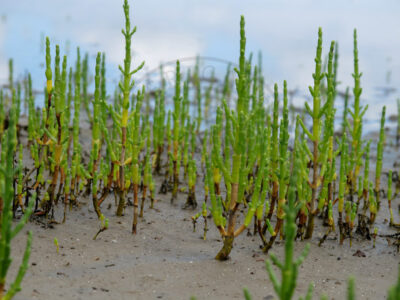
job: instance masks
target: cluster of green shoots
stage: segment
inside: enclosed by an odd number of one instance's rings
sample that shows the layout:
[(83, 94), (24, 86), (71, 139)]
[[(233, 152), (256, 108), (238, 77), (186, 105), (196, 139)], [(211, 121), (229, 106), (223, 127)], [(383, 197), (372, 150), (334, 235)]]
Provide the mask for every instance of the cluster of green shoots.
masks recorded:
[[(8, 112), (8, 125), (2, 133), (1, 140), (0, 182), (0, 230), (1, 234), (0, 239), (0, 299), (11, 299), (15, 294), (21, 290), (21, 283), (27, 270), (31, 250), (32, 234), (30, 230), (28, 233), (27, 242), (21, 263), (15, 279), (6, 290), (6, 284), (7, 274), (12, 261), (11, 254), (11, 242), (23, 228), (32, 213), (35, 196), (34, 194), (32, 198), (26, 207), (24, 205), (24, 215), (14, 227), (13, 224), (13, 207), (22, 205), (22, 192), (20, 182), (15, 191), (15, 179), (17, 176), (19, 183), (22, 179), (23, 166), (22, 161), (22, 147), (17, 147), (17, 121), (19, 112), (17, 108), (18, 102), (16, 96), (15, 89), (11, 86), (12, 93), (11, 98), (11, 108)], [(16, 166), (13, 160), (18, 159), (18, 163)], [(12, 82), (12, 76), (10, 76), (10, 82)]]
[[(297, 183), (301, 175), (300, 170), (301, 161), (299, 147), (299, 142), (296, 138), (295, 147), (293, 155), (293, 165), (288, 192), (288, 204), (284, 206), (285, 214), (285, 226), (284, 230), (285, 238), (284, 262), (280, 262), (275, 255), (271, 253), (270, 257), (273, 263), (281, 273), (281, 281), (279, 281), (273, 269), (269, 260), (266, 261), (266, 269), (277, 296), (281, 300), (289, 300), (294, 298), (294, 294), (297, 283), (298, 271), (300, 265), (306, 257), (309, 249), (308, 243), (300, 256), (295, 261), (293, 257), (294, 245), (297, 228), (295, 220), (301, 206), (295, 206)], [(400, 267), (399, 271), (397, 283), (389, 289), (387, 299), (398, 299), (400, 296)], [(348, 300), (356, 300), (354, 277), (350, 277), (348, 282), (347, 295)], [(313, 284), (310, 283), (307, 293), (304, 299), (312, 299), (313, 288)], [(244, 298), (248, 300), (252, 299), (250, 292), (244, 288)], [(319, 299), (329, 299), (324, 293)]]
[[(261, 239), (264, 252), (269, 252), (278, 236), (284, 237), (283, 230), (286, 215), (284, 210), (288, 197), (290, 167), (289, 136), (289, 113), (286, 81), (283, 86), (283, 102), (280, 110), (278, 87), (275, 84), (273, 108), (271, 116), (264, 108), (263, 79), (258, 70), (258, 66), (251, 66), (251, 56), (247, 59), (245, 55), (245, 43), (244, 21), (242, 17), (240, 29), (240, 55), (236, 81), (237, 101), (235, 110), (231, 110), (223, 97), (221, 106), (217, 109), (215, 125), (211, 126), (209, 142), (204, 141), (202, 158), (206, 163), (206, 173), (204, 177), (207, 184), (207, 193), (211, 203), (211, 214), (224, 242), (223, 247), (216, 258), (222, 260), (227, 259), (232, 248), (234, 239), (254, 221), (254, 227)], [(299, 172), (295, 205), (299, 207), (296, 219), (298, 226), (295, 238), (310, 239), (313, 235), (316, 215), (321, 217), (328, 229), (320, 240), (320, 246), (331, 232), (335, 232), (335, 222), (338, 226), (341, 245), (347, 237), (351, 242), (355, 231), (369, 238), (370, 227), (374, 224), (380, 205), (382, 163), (385, 140), (385, 106), (382, 111), (381, 126), (377, 149), (375, 183), (370, 182), (369, 171), (370, 141), (362, 140), (363, 117), (368, 107), (360, 105), (361, 88), (360, 83), (361, 74), (358, 65), (357, 35), (354, 30), (354, 104), (348, 108), (348, 88), (346, 93), (341, 138), (335, 137), (335, 100), (337, 93), (337, 80), (338, 58), (337, 43), (331, 43), (325, 67), (322, 63), (322, 30), (319, 29), (315, 62), (314, 85), (309, 88), (312, 100), (312, 106), (305, 102), (305, 114), (298, 115), (294, 133), (300, 155)], [(239, 206), (245, 210), (241, 225), (236, 229)], [(335, 221), (334, 207), (337, 207), (337, 220)], [(211, 149), (207, 154), (208, 143)], [(221, 188), (222, 183), (225, 187), (225, 192)], [(271, 223), (276, 217), (275, 226)], [(307, 126), (311, 122), (311, 129)]]

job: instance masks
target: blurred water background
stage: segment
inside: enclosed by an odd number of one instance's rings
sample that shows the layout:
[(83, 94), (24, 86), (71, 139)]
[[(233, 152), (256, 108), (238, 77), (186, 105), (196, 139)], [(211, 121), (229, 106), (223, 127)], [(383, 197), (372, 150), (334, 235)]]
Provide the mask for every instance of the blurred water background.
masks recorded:
[[(389, 116), (397, 113), (396, 99), (399, 95), (398, 89), (400, 82), (400, 1), (346, 0), (329, 1), (325, 0), (246, 0), (200, 0), (142, 0), (130, 1), (133, 24), (139, 28), (133, 38), (134, 66), (145, 60), (145, 69), (136, 75), (138, 85), (147, 84), (149, 90), (159, 85), (157, 74), (160, 63), (170, 63), (166, 70), (167, 83), (173, 83), (174, 73), (174, 60), (181, 59), (186, 67), (194, 66), (196, 54), (205, 57), (201, 62), (201, 75), (208, 78), (213, 71), (222, 81), (228, 62), (236, 63), (239, 55), (239, 26), (240, 14), (246, 17), (247, 52), (262, 53), (267, 99), (271, 102), (272, 85), (276, 82), (282, 87), (282, 80), (287, 79), (293, 104), (301, 108), (304, 101), (310, 101), (308, 86), (312, 84), (312, 76), (318, 27), (323, 27), (324, 57), (328, 53), (330, 40), (339, 42), (339, 92), (344, 92), (347, 86), (353, 87), (353, 29), (358, 28), (358, 38), (360, 69), (363, 73), (361, 82), (363, 89), (362, 102), (369, 105), (367, 115), (367, 130), (377, 129), (382, 106), (386, 104)], [(106, 53), (107, 61), (108, 90), (110, 95), (119, 78), (118, 64), (122, 64), (124, 53), (124, 43), (121, 31), (124, 23), (122, 7), (122, 0), (0, 0), (0, 84), (6, 84), (8, 76), (8, 59), (13, 58), (16, 79), (22, 79), (29, 71), (32, 75), (35, 89), (42, 90), (45, 85), (44, 66), (45, 37), (50, 36), (52, 45), (60, 44), (62, 54), (67, 54), (70, 65), (75, 63), (77, 46), (90, 55), (90, 72), (94, 72), (95, 55), (98, 51)], [(343, 99), (339, 96), (336, 101), (339, 117)], [(37, 101), (41, 102), (42, 98), (38, 96)]]

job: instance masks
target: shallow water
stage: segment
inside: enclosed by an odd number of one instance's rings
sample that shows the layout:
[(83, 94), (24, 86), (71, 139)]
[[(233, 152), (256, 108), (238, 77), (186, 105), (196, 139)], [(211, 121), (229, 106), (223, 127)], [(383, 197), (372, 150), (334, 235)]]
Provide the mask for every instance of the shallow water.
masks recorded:
[[(158, 84), (155, 74), (160, 63), (173, 62), (177, 59), (185, 59), (184, 66), (192, 66), (196, 55), (200, 54), (208, 57), (222, 59), (223, 62), (207, 59), (202, 62), (201, 73), (207, 77), (214, 71), (219, 78), (223, 78), (227, 62), (235, 63), (238, 57), (239, 35), (239, 17), (242, 13), (246, 18), (246, 32), (249, 51), (263, 53), (263, 72), (266, 77), (266, 95), (271, 96), (273, 82), (283, 83), (284, 78), (288, 80), (289, 89), (296, 92), (293, 101), (297, 107), (310, 98), (306, 86), (311, 85), (318, 25), (324, 29), (324, 54), (326, 55), (331, 39), (339, 42), (340, 55), (338, 79), (341, 83), (338, 89), (343, 92), (346, 86), (352, 86), (353, 52), (353, 28), (358, 28), (360, 69), (364, 74), (362, 78), (363, 93), (362, 102), (370, 105), (366, 116), (370, 121), (365, 130), (375, 129), (379, 119), (382, 105), (388, 105), (388, 115), (396, 113), (396, 102), (397, 92), (387, 89), (400, 85), (400, 61), (399, 57), (400, 39), (394, 38), (400, 35), (400, 20), (397, 13), (400, 7), (399, 1), (385, 1), (385, 6), (376, 1), (335, 1), (330, 3), (313, 0), (291, 1), (217, 1), (189, 1), (177, 0), (159, 1), (131, 1), (131, 10), (134, 24), (139, 28), (133, 42), (135, 65), (146, 60), (146, 68), (136, 77), (139, 84), (147, 83), (150, 89)], [(44, 85), (44, 38), (49, 35), (53, 44), (59, 43), (63, 53), (67, 53), (71, 62), (75, 61), (75, 47), (80, 46), (83, 53), (88, 52), (91, 58), (90, 65), (92, 73), (94, 68), (94, 57), (97, 51), (106, 52), (108, 63), (108, 87), (110, 94), (119, 77), (117, 65), (123, 61), (124, 45), (120, 30), (123, 25), (121, 1), (94, 0), (81, 1), (73, 0), (66, 2), (61, 1), (37, 0), (33, 6), (30, 0), (2, 0), (0, 10), (0, 83), (6, 83), (8, 75), (8, 59), (13, 57), (16, 73), (20, 78), (28, 71), (32, 73), (36, 89), (41, 90)], [(173, 82), (173, 70), (169, 68), (166, 75), (168, 82)], [(343, 99), (338, 98), (337, 103), (339, 116)], [(43, 99), (38, 97), (38, 106)]]

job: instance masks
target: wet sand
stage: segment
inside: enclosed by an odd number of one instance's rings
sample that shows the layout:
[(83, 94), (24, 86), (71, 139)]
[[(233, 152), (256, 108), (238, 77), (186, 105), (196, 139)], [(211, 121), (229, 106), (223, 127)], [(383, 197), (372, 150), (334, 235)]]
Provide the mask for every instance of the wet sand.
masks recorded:
[[(191, 218), (197, 211), (182, 210), (181, 206), (185, 203), (187, 194), (180, 192), (176, 206), (170, 204), (170, 195), (156, 194), (155, 209), (149, 209), (149, 201), (145, 203), (145, 217), (140, 219), (137, 236), (131, 235), (132, 207), (128, 206), (123, 217), (116, 217), (114, 204), (109, 210), (107, 205), (115, 203), (112, 195), (102, 206), (102, 212), (109, 220), (109, 229), (101, 233), (96, 241), (92, 239), (100, 226), (91, 204), (91, 198), (80, 197), (81, 207), (68, 212), (66, 223), (47, 228), (36, 221), (30, 222), (14, 240), (12, 246), (13, 261), (8, 282), (14, 277), (25, 246), (27, 230), (33, 230), (33, 242), (29, 268), (22, 284), (22, 290), (14, 299), (188, 299), (192, 296), (202, 299), (243, 299), (243, 288), (247, 287), (255, 299), (275, 299), (275, 294), (265, 268), (265, 261), (268, 257), (259, 248), (261, 242), (258, 236), (244, 233), (236, 238), (230, 260), (221, 263), (213, 259), (223, 243), (210, 218), (206, 242), (202, 239), (204, 223), (200, 219), (194, 234)], [(355, 233), (351, 248), (347, 239), (341, 247), (334, 233), (320, 248), (317, 244), (324, 231), (321, 220), (317, 220), (313, 239), (308, 241), (311, 245), (310, 253), (300, 268), (295, 298), (305, 295), (311, 281), (314, 285), (314, 299), (325, 293), (331, 299), (345, 299), (348, 277), (355, 276), (357, 299), (385, 299), (388, 287), (396, 283), (399, 255), (394, 246), (388, 246), (387, 239), (377, 237), (375, 249), (371, 241), (361, 240)], [(384, 219), (389, 217), (385, 198), (377, 220), (377, 226), (381, 232), (392, 232)], [(386, 147), (384, 159), (384, 171), (393, 168), (393, 163), (400, 158), (396, 149)], [(202, 176), (199, 176), (196, 196), (200, 205), (203, 201)], [(277, 241), (272, 250), (282, 259), (284, 250), (282, 241)], [(298, 240), (295, 245), (296, 257), (300, 254), (306, 243)], [(61, 222), (63, 208), (60, 204), (56, 212), (56, 220)], [(393, 201), (395, 219), (398, 220), (398, 198)], [(163, 177), (155, 177), (157, 192)], [(352, 256), (358, 250), (365, 252), (365, 257)], [(58, 238), (60, 249), (57, 254), (54, 238)], [(371, 180), (375, 169), (375, 163), (371, 160)], [(382, 187), (386, 189), (386, 176), (382, 175)], [(83, 141), (84, 145), (90, 144), (90, 138)], [(376, 147), (372, 146), (371, 153), (374, 157)]]

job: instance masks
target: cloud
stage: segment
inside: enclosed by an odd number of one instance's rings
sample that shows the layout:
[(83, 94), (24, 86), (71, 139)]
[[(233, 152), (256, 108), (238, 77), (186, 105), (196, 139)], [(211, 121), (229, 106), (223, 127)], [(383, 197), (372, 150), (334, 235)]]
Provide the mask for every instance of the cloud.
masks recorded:
[[(134, 61), (134, 65), (138, 65), (143, 61), (145, 61), (146, 68), (156, 68), (162, 62), (178, 59), (184, 57), (193, 56), (197, 53), (201, 53), (204, 47), (202, 43), (188, 33), (161, 32), (163, 33), (156, 32), (150, 35), (142, 34), (138, 31), (133, 37), (132, 42), (132, 48)], [(89, 44), (101, 41), (97, 47), (106, 53), (108, 62), (115, 64), (122, 64), (125, 53), (125, 46), (123, 36), (119, 32), (110, 30), (101, 32), (90, 30), (81, 30), (76, 37), (78, 44)]]
[[(342, 83), (341, 89), (353, 84), (351, 75), (353, 67), (353, 28), (358, 27), (360, 68), (364, 73), (362, 81), (366, 93), (375, 86), (384, 83), (385, 75), (389, 68), (393, 70), (392, 83), (400, 85), (400, 75), (396, 73), (400, 66), (400, 60), (397, 53), (400, 46), (400, 40), (392, 37), (400, 36), (399, 1), (389, 0), (384, 4), (376, 1), (345, 0), (331, 1), (305, 0), (301, 1), (231, 0), (214, 0), (192, 1), (184, 0), (130, 1), (133, 24), (138, 26), (138, 30), (133, 39), (134, 66), (145, 59), (147, 68), (154, 68), (161, 62), (198, 54), (203, 54), (220, 57), (232, 61), (237, 61), (239, 33), (239, 20), (242, 13), (246, 18), (246, 31), (248, 46), (248, 52), (261, 50), (264, 55), (264, 73), (270, 81), (280, 83), (284, 79), (288, 80), (289, 86), (298, 87), (306, 91), (308, 85), (312, 84), (312, 76), (318, 27), (322, 26), (324, 34), (324, 56), (328, 52), (330, 40), (338, 40), (340, 49), (339, 79)], [(2, 0), (2, 7), (9, 17), (29, 22), (32, 33), (38, 37), (41, 31), (62, 41), (70, 40), (73, 46), (78, 45), (92, 53), (105, 50), (109, 62), (115, 66), (123, 61), (124, 47), (123, 38), (120, 31), (124, 23), (121, 5), (122, 1), (96, 0), (71, 0), (67, 2), (44, 0), (37, 0), (36, 5), (30, 5), (31, 0)], [(4, 58), (12, 54), (5, 52), (4, 45), (10, 37), (1, 33), (0, 38), (0, 67), (4, 68)], [(392, 57), (392, 61), (388, 64), (387, 57)]]

